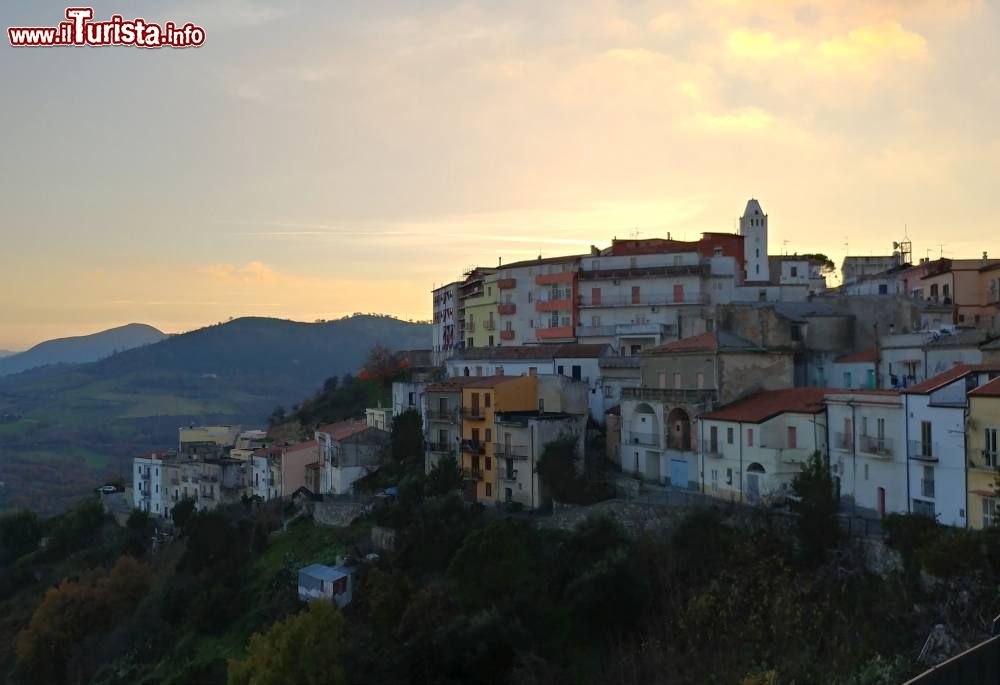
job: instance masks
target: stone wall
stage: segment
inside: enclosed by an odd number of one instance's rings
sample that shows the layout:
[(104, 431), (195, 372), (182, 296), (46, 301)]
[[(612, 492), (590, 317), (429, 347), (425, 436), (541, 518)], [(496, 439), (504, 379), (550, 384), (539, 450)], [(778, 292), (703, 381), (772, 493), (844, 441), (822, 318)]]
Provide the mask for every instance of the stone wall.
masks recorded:
[(362, 502), (351, 502), (323, 501), (313, 503), (313, 519), (315, 524), (334, 527), (347, 527), (356, 519), (362, 516), (366, 510), (366, 505)]

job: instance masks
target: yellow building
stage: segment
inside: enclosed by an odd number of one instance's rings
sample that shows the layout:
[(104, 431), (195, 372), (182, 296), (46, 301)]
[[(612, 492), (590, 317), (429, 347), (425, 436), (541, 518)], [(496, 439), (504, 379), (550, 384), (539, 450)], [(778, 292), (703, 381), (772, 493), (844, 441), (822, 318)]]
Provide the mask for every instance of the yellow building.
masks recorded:
[(528, 411), (537, 410), (537, 379), (533, 376), (491, 376), (473, 379), (462, 386), (462, 449), (461, 460), (464, 482), (464, 497), (468, 502), (494, 503), (498, 498), (497, 475), (498, 471), (495, 459), (494, 431), (495, 412)]
[(1000, 524), (999, 496), (997, 487), (998, 469), (998, 436), (1000, 432), (1000, 378), (996, 378), (969, 393), (969, 416), (967, 426), (966, 442), (968, 453), (968, 499), (967, 506), (969, 527), (978, 529)]
[(465, 336), (466, 344), (471, 341), (474, 348), (491, 347), (499, 344), (497, 302), (498, 298), (497, 275), (495, 272), (485, 276), (480, 294), (468, 297), (465, 301)]

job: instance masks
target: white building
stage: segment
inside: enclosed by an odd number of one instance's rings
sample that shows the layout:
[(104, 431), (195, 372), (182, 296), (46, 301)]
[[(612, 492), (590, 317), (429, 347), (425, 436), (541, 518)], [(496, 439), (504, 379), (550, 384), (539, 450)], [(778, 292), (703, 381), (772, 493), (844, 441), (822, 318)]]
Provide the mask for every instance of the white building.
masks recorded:
[(961, 365), (904, 390), (904, 409), (907, 418), (906, 435), (909, 459), (908, 476), (908, 493), (911, 513), (927, 515), (946, 525), (965, 527), (968, 521), (966, 506), (966, 413), (968, 405), (967, 393), (1000, 373), (1000, 364)]
[(701, 489), (707, 494), (725, 499), (754, 503), (781, 502), (790, 492), (791, 482), (814, 453), (827, 454), (827, 428), (823, 400), (826, 390), (819, 388), (794, 388), (761, 392), (700, 416)]
[(365, 422), (348, 420), (319, 427), (314, 434), (318, 447), (321, 494), (350, 494), (356, 481), (373, 472), (381, 465), (384, 454), (388, 448), (389, 436), (387, 432), (369, 427)]
[(745, 281), (758, 282), (770, 282), (768, 251), (768, 218), (755, 198), (751, 198), (748, 202), (743, 214), (740, 218), (740, 235), (744, 236), (745, 276)]
[(829, 378), (832, 386), (848, 390), (852, 389), (871, 390), (877, 389), (876, 374), (876, 367), (878, 359), (878, 350), (873, 347), (862, 351), (843, 355), (836, 357), (831, 367)]
[(909, 509), (907, 490), (907, 471), (906, 424), (903, 396), (894, 391), (856, 390), (852, 392), (831, 392), (826, 395), (829, 451), (831, 470), (837, 483), (842, 500), (853, 513), (865, 516), (883, 516), (890, 513), (907, 513)]
[(454, 282), (432, 290), (433, 308), (432, 341), (432, 356), (434, 364), (439, 364), (453, 354), (461, 342), (458, 320), (458, 294), (459, 282)]
[(516, 346), (535, 343), (574, 343), (577, 311), (576, 300), (578, 293), (577, 275), (579, 256), (562, 257), (530, 260), (500, 266), (497, 270), (497, 285), (498, 341), (500, 346)]
[(165, 516), (166, 512), (169, 507), (169, 495), (165, 486), (170, 477), (164, 478), (164, 463), (177, 455), (164, 452), (153, 452), (142, 457), (136, 457), (133, 461), (133, 507), (146, 512), (154, 516)]

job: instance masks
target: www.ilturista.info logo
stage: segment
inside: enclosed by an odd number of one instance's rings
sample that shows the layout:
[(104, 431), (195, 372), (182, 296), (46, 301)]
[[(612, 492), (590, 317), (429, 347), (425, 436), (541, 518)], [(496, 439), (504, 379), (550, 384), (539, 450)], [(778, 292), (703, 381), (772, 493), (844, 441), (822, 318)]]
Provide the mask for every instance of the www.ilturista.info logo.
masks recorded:
[(162, 25), (139, 18), (125, 21), (121, 15), (112, 15), (109, 21), (93, 22), (94, 10), (88, 7), (66, 8), (65, 15), (67, 20), (54, 27), (9, 27), (8, 34), (10, 44), (15, 47), (106, 46), (118, 45), (151, 48), (172, 47), (177, 48), (201, 46), (205, 40), (205, 32), (203, 28), (188, 22), (182, 25), (169, 21)]

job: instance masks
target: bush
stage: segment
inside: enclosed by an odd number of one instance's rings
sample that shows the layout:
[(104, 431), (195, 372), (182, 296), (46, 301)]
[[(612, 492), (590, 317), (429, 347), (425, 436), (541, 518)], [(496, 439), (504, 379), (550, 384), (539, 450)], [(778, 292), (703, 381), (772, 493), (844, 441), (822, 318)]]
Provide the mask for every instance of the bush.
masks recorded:
[(827, 550), (836, 545), (839, 535), (837, 516), (839, 505), (830, 473), (828, 460), (817, 451), (812, 456), (800, 473), (796, 475), (791, 484), (792, 490), (798, 497), (792, 507), (797, 514), (796, 525), (802, 557), (807, 564), (814, 565), (821, 563), (825, 558)]
[(933, 539), (918, 551), (918, 558), (922, 566), (929, 574), (941, 578), (947, 578), (972, 572), (976, 569), (982, 567), (981, 532), (962, 529), (946, 530)]
[(0, 516), (0, 563), (6, 563), (16, 559), (36, 549), (42, 536), (42, 524), (35, 513), (24, 510)]

